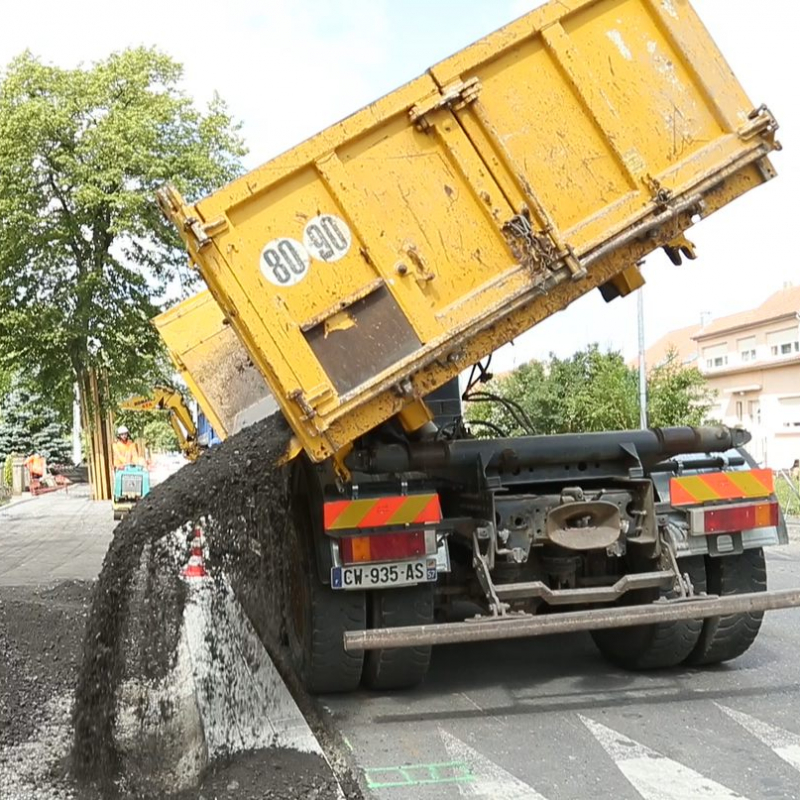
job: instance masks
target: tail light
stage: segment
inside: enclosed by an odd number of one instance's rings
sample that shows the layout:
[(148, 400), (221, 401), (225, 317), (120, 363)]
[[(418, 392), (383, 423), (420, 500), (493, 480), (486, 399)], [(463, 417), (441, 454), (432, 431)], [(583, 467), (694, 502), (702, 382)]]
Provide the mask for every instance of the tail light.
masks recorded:
[(399, 561), (419, 557), (426, 555), (426, 546), (425, 535), (423, 531), (404, 533), (387, 533), (370, 536), (350, 537), (339, 539), (339, 546), (342, 563), (346, 565), (357, 563), (363, 563), (389, 561)]
[(736, 532), (764, 527), (777, 526), (779, 519), (779, 510), (777, 501), (757, 504), (741, 504), (714, 508), (698, 509), (692, 511), (692, 533), (700, 535), (709, 535)]

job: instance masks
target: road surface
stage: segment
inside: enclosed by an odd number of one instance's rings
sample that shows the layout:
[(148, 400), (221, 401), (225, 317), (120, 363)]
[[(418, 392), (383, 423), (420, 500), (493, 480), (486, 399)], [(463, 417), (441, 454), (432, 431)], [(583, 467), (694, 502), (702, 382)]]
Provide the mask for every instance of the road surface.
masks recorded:
[[(415, 691), (383, 695), (367, 692), (321, 698), (362, 780), (366, 798), (381, 800), (484, 798), (488, 800), (687, 800), (698, 797), (708, 800), (787, 800), (800, 798), (800, 609), (768, 613), (759, 639), (747, 654), (727, 666), (633, 675), (604, 663), (587, 634), (437, 648), (427, 683)], [(0, 586), (51, 584), (66, 579), (94, 579), (114, 528), (109, 504), (92, 503), (73, 488), (69, 495), (57, 493), (0, 509)], [(792, 545), (768, 553), (771, 588), (800, 587), (800, 538), (796, 531)]]
[[(767, 613), (760, 636), (749, 652), (726, 666), (635, 674), (608, 665), (595, 650), (588, 634), (435, 648), (430, 676), (421, 689), (384, 696), (367, 692), (322, 698), (362, 771), (368, 795), (380, 800), (483, 798), (489, 800), (565, 800), (612, 798), (616, 800), (687, 800), (694, 798), (769, 800), (800, 798), (800, 609)], [(800, 541), (770, 552), (769, 572), (771, 588), (800, 586)]]

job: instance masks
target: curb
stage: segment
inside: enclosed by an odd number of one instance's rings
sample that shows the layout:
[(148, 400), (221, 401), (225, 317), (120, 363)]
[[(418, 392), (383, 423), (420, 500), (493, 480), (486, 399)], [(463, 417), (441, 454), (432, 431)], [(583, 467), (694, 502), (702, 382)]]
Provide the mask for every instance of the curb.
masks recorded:
[[(227, 581), (204, 577), (186, 579), (187, 595), (174, 665), (168, 676), (157, 685), (128, 684), (124, 689), (119, 718), (122, 750), (164, 791), (195, 788), (204, 770), (215, 761), (241, 752), (257, 750), (291, 750), (319, 757), (326, 764), (337, 789), (336, 800), (345, 800), (345, 795), (332, 766)], [(143, 752), (142, 741), (158, 741), (157, 752)]]

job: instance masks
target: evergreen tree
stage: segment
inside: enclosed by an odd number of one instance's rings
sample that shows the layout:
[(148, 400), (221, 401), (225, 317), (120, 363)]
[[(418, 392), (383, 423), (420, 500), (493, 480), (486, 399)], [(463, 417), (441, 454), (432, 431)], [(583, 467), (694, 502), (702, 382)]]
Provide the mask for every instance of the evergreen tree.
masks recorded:
[(59, 420), (56, 412), (44, 401), (42, 397), (23, 385), (17, 383), (0, 401), (0, 464), (11, 454), (26, 456), (36, 453), (43, 455), (48, 463), (70, 464), (70, 445), (65, 433), (65, 427)]

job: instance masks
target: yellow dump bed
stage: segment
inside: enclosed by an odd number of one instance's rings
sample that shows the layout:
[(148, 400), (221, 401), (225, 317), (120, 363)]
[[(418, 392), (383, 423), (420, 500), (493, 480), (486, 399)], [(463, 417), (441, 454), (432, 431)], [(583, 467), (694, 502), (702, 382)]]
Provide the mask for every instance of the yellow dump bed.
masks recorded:
[(223, 439), (256, 420), (275, 412), (277, 407), (262, 376), (253, 365), (235, 333), (225, 321), (224, 315), (210, 293), (206, 291), (183, 302), (152, 320), (168, 348), (173, 361), (197, 402), (219, 436)]
[(541, 7), (432, 68), (428, 73), (190, 207), (173, 189), (159, 193), (162, 207), (178, 226), (207, 284), (265, 378), (305, 449), (316, 461), (327, 457), (581, 295), (602, 285), (624, 294), (642, 284), (634, 263), (657, 246), (682, 247), (681, 235), (693, 223), (774, 175), (766, 156), (774, 148), (775, 121), (765, 107), (755, 110), (687, 0), (561, 0)]

